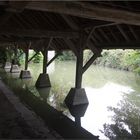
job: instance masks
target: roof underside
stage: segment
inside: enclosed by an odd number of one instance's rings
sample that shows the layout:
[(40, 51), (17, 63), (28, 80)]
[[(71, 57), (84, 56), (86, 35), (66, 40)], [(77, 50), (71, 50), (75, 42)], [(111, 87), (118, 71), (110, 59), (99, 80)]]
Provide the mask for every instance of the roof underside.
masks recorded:
[(49, 49), (53, 49), (58, 51), (63, 50), (72, 50), (77, 47), (81, 32), (85, 37), (85, 41), (87, 42), (85, 47), (90, 49), (94, 48), (105, 49), (140, 49), (140, 2), (138, 1), (133, 2), (127, 1), (110, 1), (82, 2), (78, 1), (68, 2), (46, 2), (41, 2), (29, 1), (21, 2), (7, 1), (5, 2), (0, 2), (0, 40), (1, 46), (10, 45), (17, 43), (19, 43), (19, 47), (23, 45), (24, 42), (32, 42), (32, 48), (40, 50), (40, 42), (49, 38), (52, 38), (52, 41), (50, 45)]

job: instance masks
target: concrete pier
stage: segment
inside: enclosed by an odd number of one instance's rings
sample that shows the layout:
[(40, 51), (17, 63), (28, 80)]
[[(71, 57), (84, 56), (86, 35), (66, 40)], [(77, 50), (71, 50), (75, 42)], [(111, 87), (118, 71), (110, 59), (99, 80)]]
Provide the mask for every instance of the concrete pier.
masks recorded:
[(27, 78), (31, 78), (31, 74), (29, 70), (21, 70), (20, 74), (20, 78), (23, 79)]
[(38, 88), (51, 87), (51, 84), (49, 76), (47, 73), (41, 73), (38, 78), (36, 82), (35, 86)]
[(12, 73), (19, 73), (20, 71), (19, 66), (17, 65), (12, 65), (10, 71)]

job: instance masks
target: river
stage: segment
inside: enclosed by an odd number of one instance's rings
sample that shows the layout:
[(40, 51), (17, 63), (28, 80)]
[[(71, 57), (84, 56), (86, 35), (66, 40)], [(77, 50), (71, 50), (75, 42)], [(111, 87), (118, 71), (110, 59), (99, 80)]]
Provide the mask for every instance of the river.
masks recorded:
[[(101, 67), (92, 65), (83, 75), (83, 81), (82, 85), (85, 89), (89, 101), (89, 105), (85, 114), (81, 119), (81, 125), (87, 130), (95, 135), (99, 135), (101, 139), (122, 139), (126, 138), (139, 139), (140, 137), (140, 76), (130, 72)], [(7, 73), (6, 75), (1, 73), (4, 78), (8, 77), (8, 82), (10, 85), (17, 86), (22, 83), (23, 88), (27, 86), (30, 91), (36, 96), (42, 100), (46, 100), (49, 104), (58, 110), (63, 111), (65, 115), (74, 120), (72, 116), (71, 116), (63, 102), (65, 98), (71, 87), (74, 87), (75, 75), (75, 62), (68, 61), (64, 62), (56, 62), (49, 66), (48, 71), (50, 78), (52, 86), (51, 90), (45, 89), (37, 90), (34, 86), (35, 82), (39, 75), (42, 70), (42, 64), (29, 64), (29, 69), (32, 74), (32, 78), (25, 80), (20, 80), (18, 74), (13, 74)], [(15, 78), (16, 83), (12, 82), (15, 80), (9, 80)], [(49, 95), (45, 93), (50, 92)]]

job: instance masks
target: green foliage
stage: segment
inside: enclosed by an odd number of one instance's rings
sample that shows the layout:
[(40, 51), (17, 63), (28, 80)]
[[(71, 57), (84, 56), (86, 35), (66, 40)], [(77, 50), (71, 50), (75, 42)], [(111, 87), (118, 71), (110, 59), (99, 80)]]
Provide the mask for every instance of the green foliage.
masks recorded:
[(61, 55), (56, 59), (62, 61), (75, 60), (76, 58), (73, 52), (71, 51), (63, 51), (62, 55)]
[[(39, 53), (34, 57), (33, 62), (36, 63), (40, 63), (42, 59), (42, 57), (41, 53)], [(35, 53), (34, 51), (33, 56)]]

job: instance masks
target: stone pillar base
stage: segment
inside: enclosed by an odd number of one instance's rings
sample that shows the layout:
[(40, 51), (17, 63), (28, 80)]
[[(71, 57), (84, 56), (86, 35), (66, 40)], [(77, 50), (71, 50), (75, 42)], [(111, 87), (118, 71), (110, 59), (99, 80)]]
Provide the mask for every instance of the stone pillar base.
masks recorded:
[(19, 73), (20, 71), (19, 66), (17, 65), (12, 65), (10, 71), (12, 73)]
[(23, 79), (27, 78), (31, 78), (31, 74), (29, 70), (22, 70), (20, 73), (20, 78)]
[(11, 69), (11, 65), (13, 65), (9, 62), (6, 62), (4, 66), (4, 69)]
[(76, 88), (71, 88), (71, 89), (65, 99), (65, 103), (67, 106), (72, 116), (73, 115), (75, 117), (83, 117), (85, 113), (89, 103), (88, 100), (87, 96), (86, 95), (85, 89), (83, 88), (78, 89)]
[(35, 85), (38, 89), (39, 88), (51, 87), (50, 78), (49, 80), (49, 75), (45, 73), (41, 73), (38, 78)]

